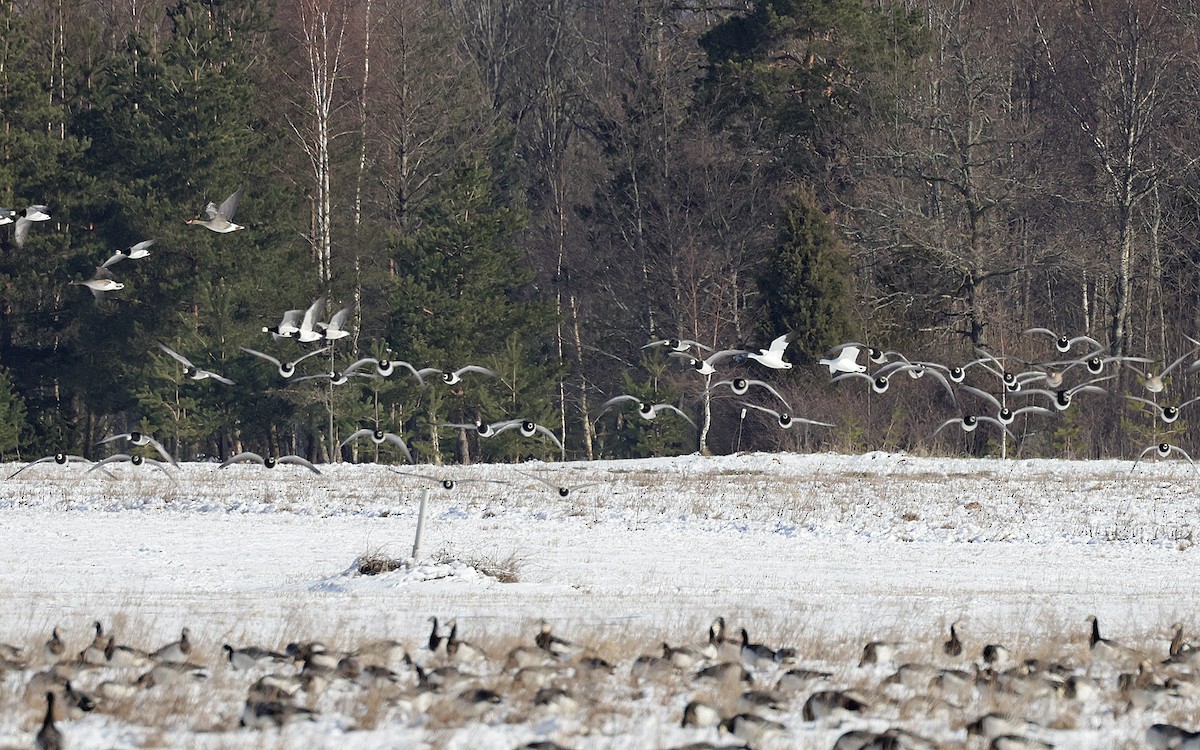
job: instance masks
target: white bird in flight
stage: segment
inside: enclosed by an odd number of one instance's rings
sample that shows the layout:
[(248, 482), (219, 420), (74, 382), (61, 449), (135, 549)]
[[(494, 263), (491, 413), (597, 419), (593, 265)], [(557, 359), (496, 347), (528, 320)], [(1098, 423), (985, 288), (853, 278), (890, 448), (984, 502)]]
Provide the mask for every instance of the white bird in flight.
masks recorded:
[(230, 385), (234, 384), (234, 381), (218, 374), (195, 366), (190, 360), (176, 352), (161, 342), (158, 345), (160, 349), (179, 362), (184, 365), (184, 374), (194, 380), (202, 380), (210, 378), (219, 382)]
[(124, 259), (139, 259), (147, 257), (150, 254), (148, 248), (154, 245), (158, 241), (155, 239), (150, 239), (138, 243), (126, 249), (119, 250), (102, 264), (101, 268), (107, 268)]
[(95, 299), (100, 300), (106, 299), (109, 294), (124, 288), (124, 284), (116, 281), (111, 272), (103, 267), (97, 267), (92, 277), (86, 280), (71, 280), (68, 285), (81, 285), (87, 287), (92, 293)]

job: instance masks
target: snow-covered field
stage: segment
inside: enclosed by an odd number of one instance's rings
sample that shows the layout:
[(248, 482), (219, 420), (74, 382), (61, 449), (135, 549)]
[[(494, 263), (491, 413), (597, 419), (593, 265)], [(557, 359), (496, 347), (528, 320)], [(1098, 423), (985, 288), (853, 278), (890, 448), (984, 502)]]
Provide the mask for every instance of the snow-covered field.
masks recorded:
[[(905, 728), (943, 747), (988, 747), (988, 738), (968, 734), (965, 724), (994, 709), (1037, 722), (1022, 733), (1064, 748), (1145, 748), (1145, 730), (1159, 721), (1192, 726), (1200, 701), (1190, 667), (1161, 668), (1174, 621), (1199, 629), (1196, 530), (1200, 476), (1187, 461), (1099, 461), (941, 459), (873, 453), (859, 456), (770, 454), (559, 464), (411, 467), (412, 472), (460, 480), (452, 491), (432, 486), (420, 564), (380, 575), (357, 575), (355, 561), (365, 555), (403, 559), (410, 555), (424, 481), (370, 465), (322, 465), (320, 477), (298, 467), (184, 465), (173, 479), (147, 466), (116, 465), (113, 480), (79, 466), (38, 465), (0, 484), (0, 640), (25, 648), (29, 664), (9, 664), (0, 683), (0, 747), (30, 747), (45, 711), (44, 688), (26, 688), (47, 665), (41, 646), (59, 625), (72, 658), (90, 644), (97, 619), (117, 642), (152, 650), (191, 630), (192, 661), (207, 667), (207, 678), (137, 689), (124, 698), (98, 698), (97, 710), (58, 723), (70, 747), (514, 748), (539, 739), (574, 748), (667, 748), (698, 742), (742, 742), (711, 727), (681, 727), (684, 705), (699, 699), (728, 717), (746, 710), (739, 684), (703, 682), (692, 675), (705, 664), (638, 677), (635, 657), (702, 641), (713, 618), (724, 616), (733, 637), (745, 626), (752, 641), (797, 649), (791, 660), (753, 666), (751, 688), (774, 692), (775, 708), (755, 710), (784, 726), (752, 747), (829, 748), (850, 729)], [(396, 639), (428, 670), (448, 660), (427, 650), (430, 616), (457, 621), (458, 635), (491, 653), (490, 662), (462, 667), (476, 677), (432, 694), (429, 708), (413, 707), (417, 673), (395, 662), (399, 682), (365, 686), (331, 676), (298, 692), (292, 702), (318, 712), (278, 729), (238, 728), (250, 685), (267, 672), (296, 673), (294, 664), (236, 672), (224, 658), (223, 644), (277, 649), (316, 638), (338, 653), (381, 639)], [(542, 618), (559, 634), (612, 664), (611, 674), (571, 659), (547, 679), (572, 694), (573, 705), (537, 705), (534, 684), (515, 684), (504, 655), (517, 645), (532, 647)], [(1153, 666), (1138, 690), (1118, 690), (1118, 675), (1137, 666), (1091, 657), (1086, 616), (1097, 615), (1105, 636), (1139, 648)], [(1015, 657), (1060, 662), (1065, 669), (975, 679), (983, 645), (1005, 644)], [(804, 707), (813, 692), (856, 689), (869, 705), (859, 716), (806, 719)], [(148, 670), (105, 666), (78, 670), (71, 685), (96, 694), (103, 682), (126, 684)], [(864, 644), (877, 639), (901, 643), (896, 656), (883, 664), (859, 667)], [(967, 685), (950, 690), (935, 672), (902, 664), (967, 671)], [(779, 678), (795, 667), (823, 670), (831, 675), (804, 685)], [(966, 650), (961, 657), (946, 656), (940, 647), (954, 621)], [(479, 686), (496, 692), (500, 702), (477, 704), (455, 697)], [(564, 498), (526, 474), (563, 486), (585, 485)], [(1144, 688), (1174, 678), (1168, 691)]]

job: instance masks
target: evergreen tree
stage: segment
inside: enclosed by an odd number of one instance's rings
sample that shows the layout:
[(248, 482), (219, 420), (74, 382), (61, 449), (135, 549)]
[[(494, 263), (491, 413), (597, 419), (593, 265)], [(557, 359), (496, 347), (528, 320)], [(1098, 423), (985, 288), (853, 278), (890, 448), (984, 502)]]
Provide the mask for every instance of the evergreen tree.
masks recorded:
[[(554, 322), (548, 305), (531, 297), (532, 270), (514, 239), (525, 223), (525, 213), (501, 201), (490, 169), (478, 159), (463, 164), (422, 214), (421, 227), (411, 235), (392, 237), (396, 274), (389, 300), (392, 311), (388, 340), (404, 358), (418, 365), (453, 370), (470, 363), (501, 370), (499, 380), (470, 374), (454, 387), (433, 381), (419, 396), (430, 439), (414, 441), (424, 451), (441, 452), (441, 440), (434, 432), (438, 422), (494, 421), (520, 417), (546, 423), (554, 385), (553, 372), (544, 368), (555, 359), (549, 349), (549, 331)], [(537, 376), (528, 378), (521, 373), (526, 367)]]
[(809, 195), (799, 192), (784, 205), (778, 240), (769, 253), (759, 281), (766, 314), (765, 341), (784, 331), (795, 332), (795, 337), (788, 351), (793, 362), (814, 361), (829, 347), (844, 340), (850, 329), (850, 307), (853, 302), (852, 269), (849, 257), (831, 223)]

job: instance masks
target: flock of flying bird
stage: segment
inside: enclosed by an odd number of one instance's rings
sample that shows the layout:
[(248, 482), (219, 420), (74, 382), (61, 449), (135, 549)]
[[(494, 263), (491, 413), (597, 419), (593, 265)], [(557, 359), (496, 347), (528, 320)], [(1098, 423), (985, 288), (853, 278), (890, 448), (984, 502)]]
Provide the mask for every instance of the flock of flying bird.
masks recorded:
[[(1010, 426), (1021, 416), (1048, 416), (1066, 409), (1081, 395), (1106, 392), (1106, 386), (1118, 378), (1116, 368), (1129, 368), (1138, 374), (1147, 396), (1129, 394), (1124, 397), (1155, 414), (1164, 425), (1170, 425), (1200, 396), (1179, 402), (1162, 401), (1172, 372), (1200, 370), (1200, 342), (1188, 338), (1193, 346), (1157, 373), (1144, 368), (1155, 362), (1147, 357), (1112, 356), (1105, 346), (1089, 336), (1066, 336), (1038, 326), (1022, 332), (1026, 336), (1051, 339), (1060, 358), (1036, 362), (978, 351), (978, 357), (958, 366), (910, 359), (903, 354), (851, 342), (837, 347), (819, 364), (828, 368), (833, 382), (864, 380), (874, 394), (886, 392), (895, 376), (902, 373), (915, 380), (927, 376), (941, 386), (962, 415), (942, 422), (932, 434), (956, 426), (969, 433), (984, 424), (1015, 440)], [(451, 370), (429, 367), (419, 368), (406, 361), (361, 357), (339, 370), (332, 365), (315, 373), (296, 375), (300, 363), (333, 350), (333, 342), (351, 335), (346, 326), (352, 309), (345, 307), (323, 321), (326, 298), (321, 296), (306, 309), (287, 310), (278, 323), (261, 328), (277, 342), (288, 340), (320, 347), (289, 360), (248, 346), (240, 350), (275, 367), (281, 378), (295, 382), (320, 380), (336, 386), (359, 379), (385, 378), (403, 371), (423, 387), (432, 375), (453, 386), (469, 375), (497, 377), (495, 372), (480, 365), (467, 365)], [(767, 381), (724, 369), (728, 363), (756, 363), (767, 371), (792, 369), (784, 354), (794, 335), (785, 333), (760, 350), (726, 349), (717, 351), (691, 339), (660, 339), (642, 348), (665, 348), (671, 358), (682, 361), (706, 378), (706, 395), (729, 388), (744, 410), (763, 414), (785, 429), (797, 424), (832, 427), (832, 423), (797, 416), (778, 388)], [(483, 439), (510, 432), (547, 441), (562, 452), (561, 438), (550, 429), (520, 416), (491, 422), (441, 423), (438, 427), (472, 431)], [(149, 239), (113, 253), (87, 280), (69, 282), (87, 287), (100, 300), (124, 288), (109, 270), (120, 261), (146, 258), (157, 240)], [(696, 428), (696, 421), (675, 403), (652, 403), (633, 395), (620, 394), (602, 402), (601, 413), (634, 405), (641, 418), (651, 421), (666, 412)], [(245, 229), (233, 221), (244, 192), (240, 188), (218, 205), (209, 202), (202, 217), (186, 221), (223, 234)], [(117, 461), (148, 462), (160, 470), (177, 464), (160, 443), (145, 434), (127, 433), (104, 438), (102, 444), (124, 437), (136, 446), (151, 445), (164, 460), (120, 453), (99, 462), (93, 470)], [(0, 224), (15, 223), (15, 243), (22, 246), (32, 224), (49, 219), (48, 206), (32, 205), (22, 210), (0, 209)], [(356, 430), (338, 448), (368, 436), (375, 445), (394, 445), (410, 464), (415, 459), (401, 434), (376, 428)], [(185, 377), (234, 385), (233, 381), (161, 343), (158, 347), (182, 366)], [(320, 473), (312, 463), (300, 456), (265, 457), (253, 452), (240, 452), (223, 463), (295, 464)], [(1192, 461), (1185, 449), (1162, 441), (1143, 449), (1138, 461), (1151, 453), (1164, 458), (1176, 453)], [(52, 461), (62, 464), (85, 459), (58, 453), (32, 463)], [(964, 382), (977, 372), (974, 386)], [(726, 376), (713, 384), (712, 376)], [(764, 398), (750, 400), (751, 392)]]
[[(1080, 637), (1025, 658), (999, 642), (964, 643), (960, 623), (950, 624), (948, 638), (865, 642), (855, 663), (822, 648), (773, 645), (752, 639), (745, 625), (732, 632), (723, 617), (715, 618), (704, 639), (674, 644), (665, 641), (653, 652), (631, 657), (626, 646), (606, 641), (595, 647), (563, 638), (543, 619), (529, 640), (472, 643), (461, 637), (456, 619), (444, 624), (432, 616), (430, 634), (411, 643), (386, 638), (359, 642), (339, 651), (320, 641), (291, 642), (284, 647), (223, 644), (215, 661), (185, 626), (177, 639), (151, 651), (124, 644), (96, 620), (86, 645), (69, 647), (59, 626), (39, 650), (0, 643), (0, 672), (19, 674), (27, 703), (45, 700), (45, 714), (34, 744), (42, 750), (60, 750), (65, 741), (57, 722), (97, 712), (118, 714), (141, 696), (152, 697), (164, 686), (198, 684), (221, 668), (228, 673), (207, 703), (222, 721), (256, 731), (317, 720), (322, 696), (329, 690), (407, 722), (426, 716), (451, 717), (456, 724), (477, 721), (531, 724), (543, 738), (519, 746), (518, 750), (564, 750), (545, 734), (568, 734), (572, 724), (544, 720), (597, 715), (643, 703), (642, 711), (675, 704), (679, 736), (693, 740), (673, 750), (794, 746), (812, 730), (834, 731), (833, 750), (1051, 749), (1056, 734), (1089, 724), (1084, 712), (1138, 721), (1198, 694), (1200, 649), (1184, 640), (1182, 623), (1175, 623), (1163, 657), (1103, 636), (1096, 616), (1089, 616)], [(1140, 746), (1165, 750), (1196, 748), (1200, 734), (1173, 724), (1152, 723), (1139, 736)], [(230, 691), (239, 703), (225, 705)]]

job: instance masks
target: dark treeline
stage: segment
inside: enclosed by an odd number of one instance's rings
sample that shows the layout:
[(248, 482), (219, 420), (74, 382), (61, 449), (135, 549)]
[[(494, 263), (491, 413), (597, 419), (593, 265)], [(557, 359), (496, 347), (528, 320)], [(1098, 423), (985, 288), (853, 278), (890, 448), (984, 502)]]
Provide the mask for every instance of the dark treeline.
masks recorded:
[[(32, 225), (22, 247), (0, 226), (0, 450), (5, 458), (105, 451), (94, 444), (113, 431), (151, 431), (184, 459), (250, 450), (333, 460), (343, 439), (364, 425), (404, 434), (420, 461), (623, 457), (742, 449), (889, 449), (1057, 456), (1135, 456), (1153, 442), (1189, 445), (1189, 412), (1167, 425), (1125, 394), (1148, 396), (1131, 366), (1066, 412), (1019, 417), (1002, 447), (998, 430), (933, 430), (975, 406), (922, 378), (873, 394), (864, 379), (833, 383), (816, 361), (836, 344), (855, 340), (925, 361), (959, 365), (987, 350), (1015, 370), (1062, 355), (1030, 326), (1099, 339), (1113, 355), (1147, 356), (1151, 372), (1191, 351), (1198, 326), (1200, 17), (1193, 3), (786, 0), (709, 3), (669, 0), (179, 0), (156, 2), (0, 0), (0, 206), (48, 205), (52, 220)], [(418, 386), (412, 377), (290, 382), (243, 346), (294, 359), (307, 350), (262, 331), (325, 294), (330, 312), (349, 307), (348, 336), (303, 364), (306, 372), (334, 371), (365, 355), (449, 369), (479, 363), (500, 376)], [(741, 364), (730, 370), (771, 381), (798, 415), (838, 425), (784, 430), (733, 393), (647, 341), (685, 337), (719, 349), (757, 347), (793, 330), (789, 372)], [(437, 424), (529, 417), (561, 436), (565, 450), (511, 432), (488, 441)], [(109, 268), (125, 288), (99, 302), (77, 284), (117, 250), (154, 238), (151, 254)], [(184, 222), (241, 187), (240, 231), (221, 235)], [(699, 428), (666, 414), (651, 422), (602, 403), (618, 393), (681, 407)], [(1171, 374), (1163, 405), (1200, 395), (1187, 360)], [(236, 382), (190, 381), (158, 342)], [(345, 446), (343, 459), (397, 458), (391, 446)], [(981, 366), (968, 382), (999, 393)]]

